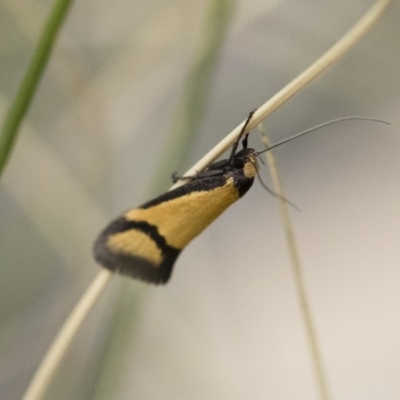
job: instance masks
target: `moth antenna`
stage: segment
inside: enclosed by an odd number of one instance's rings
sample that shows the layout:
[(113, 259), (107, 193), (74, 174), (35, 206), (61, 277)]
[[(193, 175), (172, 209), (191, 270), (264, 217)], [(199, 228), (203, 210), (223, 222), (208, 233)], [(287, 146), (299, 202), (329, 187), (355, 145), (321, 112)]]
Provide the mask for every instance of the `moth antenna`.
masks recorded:
[(261, 177), (257, 168), (256, 167), (256, 171), (258, 179), (262, 187), (267, 191), (273, 196), (278, 199), (282, 200), (289, 205), (295, 209), (299, 212), (301, 212), (300, 208), (299, 208), (293, 203), (289, 201), (284, 197), (275, 192), (266, 185), (263, 181)]
[(344, 117), (325, 122), (314, 127), (301, 132), (279, 142), (270, 146), (270, 147), (261, 151), (257, 152), (257, 156), (263, 153), (281, 145), (296, 139), (302, 136), (324, 127), (340, 122), (350, 120), (363, 120), (377, 122), (385, 124), (390, 126), (390, 123), (384, 120), (379, 119), (360, 116), (347, 116), (349, 117)]

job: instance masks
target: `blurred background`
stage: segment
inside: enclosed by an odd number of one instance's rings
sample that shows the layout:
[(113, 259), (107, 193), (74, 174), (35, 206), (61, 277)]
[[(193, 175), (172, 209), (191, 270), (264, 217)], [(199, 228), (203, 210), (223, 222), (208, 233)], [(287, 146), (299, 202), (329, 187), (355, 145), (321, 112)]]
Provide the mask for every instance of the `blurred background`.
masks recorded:
[[(187, 99), (192, 76), (208, 42), (219, 26), (210, 16), (217, 3), (210, 1), (155, 0), (76, 1), (73, 5), (0, 184), (0, 399), (19, 399), (57, 331), (99, 269), (91, 257), (91, 246), (98, 232), (115, 216), (168, 189), (173, 170), (185, 171), (248, 115), (306, 68), (350, 28), (370, 6), (373, 1), (230, 1), (220, 19), (223, 31), (208, 72), (196, 81), (203, 87), (202, 107)], [(400, 399), (400, 168), (399, 107), (400, 85), (400, 8), (397, 3), (350, 53), (269, 118), (266, 124), (272, 143), (330, 119), (352, 115), (383, 118), (392, 126), (363, 121), (350, 121), (328, 127), (275, 150), (286, 197), (300, 208), (302, 212), (291, 211), (311, 307), (333, 399)], [(47, 399), (180, 399), (184, 400), (219, 399), (319, 399), (277, 203), (256, 181), (251, 191), (186, 248), (178, 260), (170, 283), (164, 287), (152, 287), (116, 276), (79, 333), (48, 393)], [(0, 115), (2, 119), (17, 89), (53, 2), (49, 0), (0, 0)], [(199, 112), (187, 139), (178, 140), (180, 124), (193, 109)], [(263, 146), (255, 130), (250, 137), (251, 146), (259, 150)], [(268, 168), (261, 167), (261, 176), (269, 184)]]

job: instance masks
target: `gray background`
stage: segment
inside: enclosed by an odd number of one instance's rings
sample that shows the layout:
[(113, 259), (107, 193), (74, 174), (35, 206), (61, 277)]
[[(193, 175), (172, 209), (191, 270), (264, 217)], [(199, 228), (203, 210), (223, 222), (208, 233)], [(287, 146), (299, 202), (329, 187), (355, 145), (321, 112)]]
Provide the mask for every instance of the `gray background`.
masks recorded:
[[(74, 304), (99, 270), (89, 251), (96, 235), (107, 222), (122, 211), (145, 202), (164, 147), (170, 139), (167, 134), (203, 30), (208, 4), (202, 1), (116, 1), (75, 1), (0, 186), (0, 245), (1, 257), (0, 300), (0, 399), (19, 399), (49, 344)], [(273, 142), (330, 119), (355, 114), (390, 120), (391, 127), (369, 122), (351, 122), (335, 125), (280, 148), (275, 152), (288, 199), (300, 207), (302, 212), (291, 211), (304, 269), (304, 274), (333, 399), (388, 400), (400, 399), (400, 184), (399, 94), (400, 84), (399, 5), (395, 6), (349, 54), (273, 115), (266, 124)], [(122, 345), (126, 346), (123, 366), (107, 399), (304, 399), (317, 400), (316, 387), (276, 200), (255, 183), (251, 191), (182, 252), (169, 286), (149, 289), (139, 300), (134, 294), (125, 305), (128, 313), (138, 314)], [(188, 168), (246, 117), (249, 111), (266, 101), (331, 46), (366, 11), (371, 1), (266, 1), (248, 0), (238, 2), (213, 82), (199, 134), (187, 159)], [(117, 277), (80, 332), (57, 377), (49, 399), (91, 399), (106, 340), (104, 333), (110, 329), (115, 296), (123, 283), (133, 294), (143, 290), (143, 285)], [(51, 4), (43, 1), (0, 1), (0, 105), (1, 115), (14, 94)], [(256, 131), (250, 139), (253, 147), (262, 148)], [(262, 167), (261, 176), (269, 183), (267, 167)]]

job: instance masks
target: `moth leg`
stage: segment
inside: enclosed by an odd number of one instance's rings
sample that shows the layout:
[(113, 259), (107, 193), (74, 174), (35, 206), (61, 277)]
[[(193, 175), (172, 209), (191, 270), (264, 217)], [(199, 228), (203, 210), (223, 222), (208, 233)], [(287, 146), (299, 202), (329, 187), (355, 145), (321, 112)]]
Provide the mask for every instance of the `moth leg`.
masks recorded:
[(177, 175), (177, 171), (175, 171), (172, 175), (171, 177), (174, 184), (180, 180), (193, 180), (197, 177), (197, 173), (196, 175), (188, 176), (181, 176)]
[(173, 184), (180, 180), (191, 180), (189, 181), (199, 180), (212, 177), (224, 175), (227, 171), (223, 168), (218, 168), (220, 169), (209, 169), (202, 171), (196, 173), (196, 175), (188, 176), (178, 176), (176, 171), (172, 175)]
[(225, 168), (220, 168), (216, 169), (208, 169), (200, 172), (192, 179), (196, 180), (208, 178), (218, 176), (224, 175), (227, 172)]
[(245, 134), (245, 131), (253, 116), (253, 115), (257, 110), (258, 109), (254, 109), (254, 110), (250, 112), (246, 120), (236, 141), (233, 143), (230, 155), (228, 159), (226, 161), (226, 165), (229, 165), (232, 161), (235, 155), (240, 141), (243, 136), (244, 134), (245, 136), (242, 143), (243, 144), (243, 148), (247, 148), (247, 144), (248, 134), (249, 133)]

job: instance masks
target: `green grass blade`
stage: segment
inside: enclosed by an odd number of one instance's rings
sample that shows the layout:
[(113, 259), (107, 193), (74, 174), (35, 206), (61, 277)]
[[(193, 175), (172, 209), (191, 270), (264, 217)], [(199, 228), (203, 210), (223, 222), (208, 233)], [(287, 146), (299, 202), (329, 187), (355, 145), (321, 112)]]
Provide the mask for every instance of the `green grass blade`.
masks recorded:
[(72, 0), (57, 0), (49, 16), (22, 82), (7, 114), (0, 133), (0, 177), (10, 156), (12, 149), (17, 137), (18, 129), (28, 109), (46, 66), (59, 31), (66, 16)]

